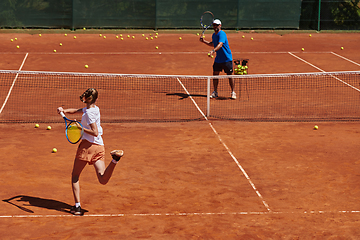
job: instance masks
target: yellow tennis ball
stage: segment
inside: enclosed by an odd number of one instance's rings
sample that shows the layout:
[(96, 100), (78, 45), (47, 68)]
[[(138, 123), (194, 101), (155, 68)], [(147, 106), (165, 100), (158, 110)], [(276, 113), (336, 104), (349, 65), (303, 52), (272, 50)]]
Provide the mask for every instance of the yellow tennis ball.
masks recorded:
[(252, 36), (251, 39), (252, 40), (253, 40)]
[(310, 37), (313, 35), (309, 34), (309, 38)]
[(55, 48), (54, 50), (53, 50), (55, 54), (56, 52)]
[(245, 38), (244, 34), (242, 37), (243, 38)]
[(47, 130), (51, 130), (51, 126), (47, 126)]
[(300, 49), (303, 51), (304, 51), (304, 48)]
[(341, 47), (341, 51), (342, 50), (345, 48)]
[(124, 40), (122, 37), (121, 40)]
[(40, 37), (43, 35), (39, 34), (39, 38)]
[(76, 36), (74, 36), (74, 39), (76, 39)]
[(127, 35), (128, 38), (130, 38), (130, 35)]
[(102, 34), (99, 34), (99, 37), (102, 37)]
[(197, 37), (198, 36), (201, 34), (197, 33)]
[(147, 40), (148, 40), (148, 37), (144, 38)]
[(83, 29), (84, 30), (86, 30), (85, 26)]
[(117, 40), (119, 37), (120, 36), (116, 36)]
[(66, 32), (64, 35), (65, 36), (67, 36)]
[(15, 42), (17, 39), (18, 38), (14, 38)]
[(59, 46), (62, 46), (62, 43), (60, 43)]
[(132, 36), (133, 40), (135, 37), (136, 36)]
[(52, 151), (53, 153), (57, 153), (57, 149), (55, 148), (53, 148)]
[(315, 130), (318, 130), (318, 126), (316, 124), (314, 127)]
[(157, 49), (158, 49), (158, 46), (154, 47)]
[(106, 36), (103, 36), (104, 39), (106, 39)]
[(86, 65), (85, 64), (85, 68), (88, 68), (90, 66)]
[(15, 40), (11, 39), (10, 41), (13, 42)]
[(179, 40), (182, 40), (182, 37), (179, 37)]
[(35, 124), (35, 128), (39, 128), (39, 124)]
[(18, 44), (17, 46), (18, 50), (20, 47)]

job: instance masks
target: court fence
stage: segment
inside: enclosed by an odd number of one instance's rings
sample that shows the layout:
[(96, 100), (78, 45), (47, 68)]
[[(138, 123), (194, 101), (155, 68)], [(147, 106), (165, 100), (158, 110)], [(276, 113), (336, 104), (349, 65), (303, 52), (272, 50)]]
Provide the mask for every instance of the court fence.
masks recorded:
[(205, 11), (212, 11), (216, 18), (221, 18), (224, 29), (314, 29), (318, 30), (327, 29), (359, 29), (360, 19), (359, 0), (225, 0), (171, 0), (100, 0), (42, 0), (32, 1), (24, 0), (9, 0), (0, 2), (0, 27), (11, 28), (53, 28), (80, 29), (84, 28), (149, 29), (196, 29), (200, 27), (199, 21), (201, 14)]
[[(248, 75), (194, 76), (154, 75), (104, 74), (49, 72), (25, 71), (12, 71), (0, 70), (0, 101), (2, 105), (0, 112), (0, 123), (21, 123), (62, 122), (62, 118), (56, 113), (57, 107), (70, 108), (83, 108), (83, 104), (78, 97), (89, 87), (97, 88), (99, 94), (99, 98), (96, 104), (100, 107), (102, 122), (151, 122), (184, 121), (212, 119), (223, 119), (248, 121), (360, 121), (360, 71), (346, 72), (329, 72), (282, 74)], [(218, 98), (210, 99), (214, 78), (219, 79)], [(229, 76), (235, 81), (236, 100), (230, 98)]]

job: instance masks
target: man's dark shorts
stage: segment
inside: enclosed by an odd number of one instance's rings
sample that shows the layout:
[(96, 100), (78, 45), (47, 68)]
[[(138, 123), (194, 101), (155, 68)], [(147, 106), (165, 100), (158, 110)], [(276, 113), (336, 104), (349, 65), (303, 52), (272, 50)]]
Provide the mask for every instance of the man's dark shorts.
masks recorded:
[(214, 62), (213, 67), (213, 71), (220, 72), (223, 70), (224, 70), (224, 71), (227, 75), (231, 75), (233, 71), (233, 66), (232, 61), (228, 61), (230, 62), (220, 63), (218, 63)]

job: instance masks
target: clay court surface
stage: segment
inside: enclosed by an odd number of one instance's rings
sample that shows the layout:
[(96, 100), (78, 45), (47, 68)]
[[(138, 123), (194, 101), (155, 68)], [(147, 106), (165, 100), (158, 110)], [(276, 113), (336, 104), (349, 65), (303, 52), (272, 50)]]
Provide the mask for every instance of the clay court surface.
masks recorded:
[[(0, 198), (0, 230), (2, 239), (293, 239), (359, 239), (360, 197), (359, 122), (243, 122), (212, 119), (188, 122), (152, 123), (103, 123), (104, 138), (107, 155), (106, 164), (110, 161), (109, 151), (121, 148), (126, 151), (108, 185), (103, 186), (98, 183), (92, 166), (87, 166), (80, 178), (82, 206), (87, 212), (81, 217), (72, 216), (69, 211), (73, 203), (70, 180), (73, 161), (77, 146), (69, 144), (64, 135), (64, 123), (51, 124), (53, 130), (45, 130), (48, 124), (42, 123), (38, 129), (32, 124), (0, 124), (0, 147), (2, 172)], [(52, 34), (0, 33), (0, 69), (5, 70), (147, 74), (196, 75), (211, 75), (212, 59), (205, 55), (210, 48), (199, 42), (196, 33), (146, 33), (144, 37), (140, 32), (109, 32), (88, 34), (82, 31)], [(310, 33), (277, 34), (273, 33), (231, 32), (228, 36), (234, 58), (250, 58), (249, 70), (251, 74), (353, 71), (360, 70), (360, 36), (356, 33)], [(51, 152), (55, 146), (59, 150), (56, 154)], [(312, 129), (317, 123), (319, 130)]]

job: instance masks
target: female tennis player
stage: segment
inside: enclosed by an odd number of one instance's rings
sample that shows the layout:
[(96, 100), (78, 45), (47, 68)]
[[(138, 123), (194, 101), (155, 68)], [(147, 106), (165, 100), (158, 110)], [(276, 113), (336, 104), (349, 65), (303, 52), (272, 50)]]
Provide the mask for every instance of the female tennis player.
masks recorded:
[(78, 109), (74, 108), (64, 109), (60, 107), (56, 109), (59, 114), (62, 112), (71, 114), (78, 113), (82, 113), (82, 118), (81, 123), (84, 129), (84, 134), (76, 152), (72, 174), (72, 187), (75, 203), (70, 212), (75, 215), (83, 215), (80, 203), (80, 191), (79, 178), (82, 171), (87, 164), (93, 165), (96, 171), (99, 182), (104, 185), (107, 184), (111, 177), (114, 169), (116, 165), (124, 153), (122, 150), (114, 150), (110, 153), (113, 159), (105, 169), (105, 150), (103, 140), (102, 138), (103, 130), (100, 124), (100, 109), (95, 104), (98, 97), (98, 93), (96, 89), (92, 88), (88, 88), (80, 97), (81, 101), (86, 104), (86, 107)]

